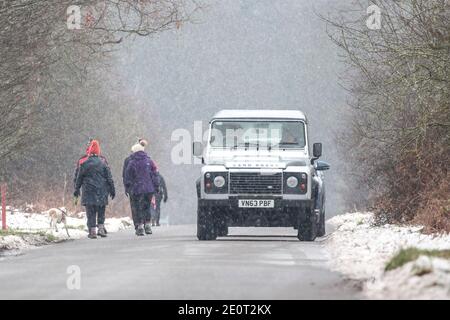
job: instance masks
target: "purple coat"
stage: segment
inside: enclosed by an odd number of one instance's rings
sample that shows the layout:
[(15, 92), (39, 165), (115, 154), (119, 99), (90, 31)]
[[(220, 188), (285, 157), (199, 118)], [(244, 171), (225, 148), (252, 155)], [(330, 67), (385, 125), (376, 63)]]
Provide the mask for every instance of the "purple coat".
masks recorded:
[(144, 151), (138, 151), (130, 156), (128, 162), (124, 171), (124, 181), (125, 189), (133, 195), (137, 195), (149, 193), (155, 193), (159, 188), (159, 178), (157, 172), (157, 168), (154, 162), (150, 158)]

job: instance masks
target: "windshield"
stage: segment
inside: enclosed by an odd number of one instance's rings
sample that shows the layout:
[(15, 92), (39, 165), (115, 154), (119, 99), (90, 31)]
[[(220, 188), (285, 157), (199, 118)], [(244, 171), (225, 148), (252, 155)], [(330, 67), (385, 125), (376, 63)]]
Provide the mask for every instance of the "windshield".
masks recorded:
[(303, 122), (299, 121), (213, 121), (211, 129), (211, 138), (210, 143), (212, 147), (223, 148), (270, 148), (304, 148), (306, 143), (305, 138), (305, 126)]

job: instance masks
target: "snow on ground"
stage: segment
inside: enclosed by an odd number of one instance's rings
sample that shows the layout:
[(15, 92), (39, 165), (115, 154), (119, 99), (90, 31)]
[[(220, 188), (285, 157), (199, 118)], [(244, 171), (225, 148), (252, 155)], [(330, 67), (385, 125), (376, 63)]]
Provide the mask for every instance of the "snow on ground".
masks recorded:
[(342, 273), (352, 279), (364, 281), (364, 293), (368, 298), (383, 299), (429, 299), (433, 298), (450, 299), (450, 260), (421, 256), (417, 260), (390, 271), (384, 271), (386, 264), (400, 249), (412, 247), (420, 249), (450, 249), (450, 235), (426, 235), (421, 233), (422, 227), (418, 226), (402, 226), (392, 225), (374, 226), (373, 214), (356, 212), (333, 217), (328, 222), (335, 230), (327, 241), (327, 246), (330, 256), (330, 264), (333, 269)]
[[(68, 230), (70, 237), (67, 234), (63, 223), (58, 224), (58, 231), (54, 228), (50, 228), (50, 218), (47, 211), (40, 213), (29, 213), (20, 211), (16, 209), (8, 208), (6, 218), (8, 229), (7, 235), (0, 235), (0, 252), (7, 250), (11, 250), (17, 253), (19, 250), (31, 248), (48, 243), (62, 241), (70, 239), (78, 239), (87, 237), (87, 230), (85, 212), (73, 213), (68, 212), (67, 223)], [(125, 229), (131, 226), (133, 221), (128, 217), (122, 218), (107, 218), (105, 222), (105, 227), (108, 232), (116, 232), (120, 230)]]

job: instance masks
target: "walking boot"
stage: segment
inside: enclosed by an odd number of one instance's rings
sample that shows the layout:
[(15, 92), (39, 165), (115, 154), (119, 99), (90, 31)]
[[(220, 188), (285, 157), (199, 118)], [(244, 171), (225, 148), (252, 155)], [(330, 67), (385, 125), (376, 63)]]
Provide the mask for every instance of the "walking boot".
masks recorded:
[(99, 224), (98, 226), (98, 230), (97, 235), (104, 238), (105, 237), (107, 237), (106, 229), (105, 229), (103, 224)]
[(150, 223), (146, 223), (148, 224), (145, 224), (144, 229), (145, 229), (145, 233), (148, 235), (152, 234), (152, 231)]
[[(108, 234), (107, 230), (104, 225), (103, 223), (103, 229), (105, 234)], [(98, 229), (100, 226), (101, 225), (97, 225)]]
[(93, 239), (97, 239), (96, 228), (94, 227), (95, 228), (90, 228), (89, 231), (88, 238)]
[(136, 235), (139, 236), (143, 236), (145, 235), (144, 226), (143, 224), (139, 224), (139, 225), (136, 230)]

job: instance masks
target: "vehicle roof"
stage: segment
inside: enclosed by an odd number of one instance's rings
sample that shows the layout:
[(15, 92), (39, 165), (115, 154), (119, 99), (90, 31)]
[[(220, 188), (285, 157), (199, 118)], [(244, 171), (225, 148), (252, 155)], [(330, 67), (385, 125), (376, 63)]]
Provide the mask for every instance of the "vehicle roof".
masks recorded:
[(254, 119), (295, 119), (302, 120), (306, 121), (306, 116), (302, 111), (298, 110), (251, 110), (245, 109), (243, 110), (235, 109), (233, 110), (222, 110), (216, 113), (213, 117), (213, 119), (245, 119), (249, 118)]

